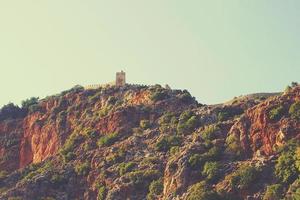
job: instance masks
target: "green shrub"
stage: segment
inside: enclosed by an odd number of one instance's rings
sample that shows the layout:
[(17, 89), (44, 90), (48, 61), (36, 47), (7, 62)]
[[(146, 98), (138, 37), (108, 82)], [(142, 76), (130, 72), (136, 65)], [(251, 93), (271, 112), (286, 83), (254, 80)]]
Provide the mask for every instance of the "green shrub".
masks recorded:
[(282, 117), (284, 114), (284, 107), (281, 105), (278, 106), (273, 108), (269, 111), (268, 116), (269, 114), (269, 119), (276, 121), (277, 121), (282, 118)]
[(83, 176), (87, 176), (90, 170), (90, 164), (87, 162), (83, 163), (80, 163), (75, 166), (75, 172), (78, 174), (76, 175)]
[(191, 96), (191, 95), (187, 90), (183, 90), (183, 93), (182, 93), (178, 96), (181, 101), (185, 103), (191, 103), (195, 101), (195, 98)]
[(291, 184), (288, 189), (288, 193), (286, 194), (285, 198), (289, 200), (299, 200), (300, 198), (300, 180), (299, 178)]
[(294, 155), (295, 165), (295, 166), (299, 173), (300, 171), (300, 147), (296, 147)]
[(222, 165), (218, 162), (206, 162), (203, 168), (202, 175), (205, 176), (208, 181), (213, 181), (213, 182), (217, 180), (220, 176), (221, 171), (222, 167)]
[(205, 163), (205, 162), (210, 161), (215, 161), (219, 160), (222, 153), (221, 149), (217, 147), (212, 147), (206, 152), (202, 154), (192, 154), (189, 158), (188, 162), (190, 167), (193, 169), (201, 169)]
[(2, 179), (6, 177), (7, 177), (8, 173), (7, 171), (3, 170), (1, 171), (0, 172), (0, 179)]
[(175, 146), (174, 146), (170, 148), (170, 154), (172, 155), (176, 155), (178, 152), (179, 154), (180, 148), (181, 147)]
[(205, 140), (212, 140), (216, 138), (216, 132), (220, 130), (219, 129), (217, 126), (213, 125), (207, 127), (200, 133), (202, 138)]
[(175, 114), (170, 112), (166, 112), (165, 114), (160, 117), (158, 121), (159, 125), (164, 124), (169, 124), (173, 121), (172, 120), (175, 116)]
[(141, 166), (152, 166), (156, 165), (160, 163), (160, 161), (158, 157), (154, 157), (155, 156), (151, 157), (145, 157), (140, 163)]
[(109, 146), (113, 144), (117, 141), (119, 134), (117, 133), (113, 133), (103, 136), (98, 140), (97, 145), (100, 147), (105, 146)]
[(149, 187), (149, 192), (147, 196), (147, 200), (152, 200), (157, 199), (156, 196), (161, 194), (163, 191), (163, 184), (161, 179), (156, 180), (152, 181)]
[(67, 181), (65, 177), (63, 175), (56, 173), (52, 175), (50, 180), (52, 184), (54, 184), (56, 187), (61, 185), (65, 183)]
[(37, 105), (39, 102), (39, 98), (37, 97), (32, 97), (28, 99), (22, 101), (21, 104), (23, 109), (27, 109), (30, 110), (30, 107)]
[(27, 112), (23, 109), (19, 108), (19, 106), (15, 105), (12, 103), (8, 103), (8, 104), (3, 106), (0, 110), (0, 122), (1, 120), (12, 119), (21, 118), (25, 116)]
[(282, 196), (282, 192), (281, 185), (279, 184), (276, 184), (268, 186), (265, 193), (263, 197), (263, 200), (281, 200)]
[(233, 158), (237, 159), (242, 157), (243, 153), (243, 149), (241, 145), (241, 143), (237, 135), (233, 134), (230, 134), (226, 139), (226, 152), (233, 156)]
[(150, 96), (150, 99), (155, 102), (157, 101), (164, 100), (168, 98), (169, 98), (168, 92), (166, 90), (158, 89)]
[(178, 136), (166, 136), (162, 138), (156, 143), (155, 148), (156, 146), (156, 150), (165, 152), (169, 151), (171, 147), (176, 146), (180, 146), (182, 142), (182, 138)]
[(126, 174), (126, 176), (134, 186), (146, 188), (148, 188), (151, 182), (154, 180), (158, 179), (161, 175), (161, 173), (157, 170), (140, 170), (138, 171), (130, 172)]
[(119, 175), (121, 176), (128, 172), (129, 172), (134, 168), (135, 164), (136, 163), (130, 162), (126, 163), (121, 163), (119, 166)]
[(150, 128), (150, 121), (148, 120), (141, 120), (140, 123), (140, 128), (145, 129), (143, 130)]
[(242, 189), (246, 189), (253, 185), (256, 180), (258, 179), (260, 172), (261, 171), (256, 168), (251, 166), (242, 166), (237, 170), (231, 178), (230, 183), (232, 188), (236, 189), (238, 188)]
[(184, 111), (180, 116), (179, 121), (177, 126), (177, 130), (178, 134), (186, 134), (192, 132), (198, 126), (199, 122), (198, 118), (192, 113), (194, 112), (188, 111)]
[(75, 158), (76, 156), (77, 155), (73, 152), (75, 149), (76, 145), (82, 141), (84, 139), (83, 136), (77, 133), (74, 133), (70, 135), (70, 136), (66, 141), (63, 147), (60, 151), (60, 153), (62, 156), (65, 162), (67, 162)]
[(121, 148), (119, 149), (118, 150), (118, 151), (113, 153), (112, 155), (106, 157), (105, 160), (110, 164), (114, 164), (121, 161), (122, 160), (123, 160), (126, 154), (125, 150)]
[(106, 194), (106, 187), (104, 185), (100, 185), (96, 188), (98, 188), (98, 191), (97, 200), (105, 200)]
[(295, 164), (294, 155), (292, 151), (287, 151), (289, 152), (283, 152), (278, 158), (275, 167), (275, 176), (281, 181), (285, 183), (289, 183), (294, 180), (297, 176), (297, 170), (295, 166)]
[(8, 200), (23, 200), (23, 198), (21, 197), (8, 197)]
[(231, 117), (229, 116), (231, 116), (229, 112), (225, 111), (220, 111), (222, 112), (219, 112), (217, 117), (218, 121), (225, 121)]
[(202, 181), (202, 182), (192, 185), (192, 186), (188, 191), (188, 193), (187, 200), (221, 200), (221, 197), (206, 184), (206, 183)]
[(222, 110), (218, 112), (217, 118), (219, 122), (228, 120), (235, 117), (237, 115), (239, 115), (243, 113), (243, 110), (241, 108), (229, 107), (226, 107), (222, 108)]
[(299, 120), (300, 118), (300, 101), (294, 103), (290, 106), (289, 111), (289, 115), (294, 119), (295, 119)]
[(178, 121), (174, 113), (168, 112), (167, 112), (162, 116), (160, 117), (158, 121), (159, 127), (160, 132), (163, 133), (170, 133), (170, 134), (176, 131)]
[(207, 157), (203, 154), (194, 154), (192, 155), (191, 155), (188, 161), (189, 164), (192, 169), (198, 169), (202, 168), (202, 167), (207, 160)]

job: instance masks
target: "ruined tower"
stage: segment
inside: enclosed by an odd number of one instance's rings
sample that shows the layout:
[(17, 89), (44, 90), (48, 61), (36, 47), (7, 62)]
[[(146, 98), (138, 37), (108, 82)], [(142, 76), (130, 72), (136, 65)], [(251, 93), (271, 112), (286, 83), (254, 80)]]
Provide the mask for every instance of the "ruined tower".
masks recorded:
[(120, 71), (122, 72), (117, 72), (116, 75), (116, 86), (124, 86), (126, 83), (126, 75), (124, 71)]

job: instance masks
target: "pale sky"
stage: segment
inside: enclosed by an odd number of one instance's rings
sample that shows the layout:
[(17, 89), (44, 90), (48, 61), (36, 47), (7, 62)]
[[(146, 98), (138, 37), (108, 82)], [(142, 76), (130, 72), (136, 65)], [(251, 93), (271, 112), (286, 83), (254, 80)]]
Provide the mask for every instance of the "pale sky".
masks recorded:
[(223, 102), (239, 95), (256, 92), (268, 92), (281, 91), (292, 81), (299, 81), (300, 67), (300, 1), (295, 0), (180, 0), (43, 0), (0, 0), (0, 88), (1, 92), (0, 105), (10, 102), (18, 103), (22, 100), (34, 96), (43, 97), (61, 92), (77, 84), (84, 85), (114, 81), (116, 71), (126, 70), (128, 82), (142, 84), (169, 84), (172, 88), (187, 89), (202, 103), (210, 104)]

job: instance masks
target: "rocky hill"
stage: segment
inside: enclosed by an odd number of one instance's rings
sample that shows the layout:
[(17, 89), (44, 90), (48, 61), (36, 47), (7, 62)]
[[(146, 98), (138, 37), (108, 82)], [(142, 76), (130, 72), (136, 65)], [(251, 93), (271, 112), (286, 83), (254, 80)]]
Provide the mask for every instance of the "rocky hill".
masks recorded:
[(236, 98), (228, 103), (211, 106), (199, 104), (187, 91), (165, 89), (159, 85), (151, 86), (127, 85), (123, 87), (109, 87), (90, 90), (85, 90), (81, 87), (75, 87), (58, 95), (48, 97), (38, 101), (34, 98), (24, 102), (21, 108), (12, 104), (5, 105), (0, 111), (0, 200), (71, 200), (75, 199), (100, 200), (142, 200), (166, 199), (182, 200), (217, 200), (262, 199), (266, 200), (287, 199), (300, 199), (300, 146), (299, 142), (300, 130), (300, 86), (295, 86), (282, 93), (270, 95), (251, 95), (246, 98)]

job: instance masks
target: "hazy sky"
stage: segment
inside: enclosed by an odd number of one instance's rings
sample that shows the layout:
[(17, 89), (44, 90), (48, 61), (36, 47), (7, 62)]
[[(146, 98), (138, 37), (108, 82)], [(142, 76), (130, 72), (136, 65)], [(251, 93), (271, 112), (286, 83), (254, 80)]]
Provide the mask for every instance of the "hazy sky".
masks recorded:
[(0, 106), (10, 101), (18, 103), (23, 99), (33, 96), (43, 97), (68, 89), (77, 84), (83, 85), (108, 82), (114, 80), (115, 72), (124, 69), (127, 73), (127, 78), (129, 83), (153, 84), (158, 83), (163, 85), (167, 82), (172, 88), (187, 89), (202, 103), (218, 103), (243, 94), (265, 91), (269, 92), (282, 90), (292, 81), (299, 81), (300, 69), (300, 1), (296, 0), (193, 0), (45, 0), (0, 0), (0, 89), (1, 93)]

